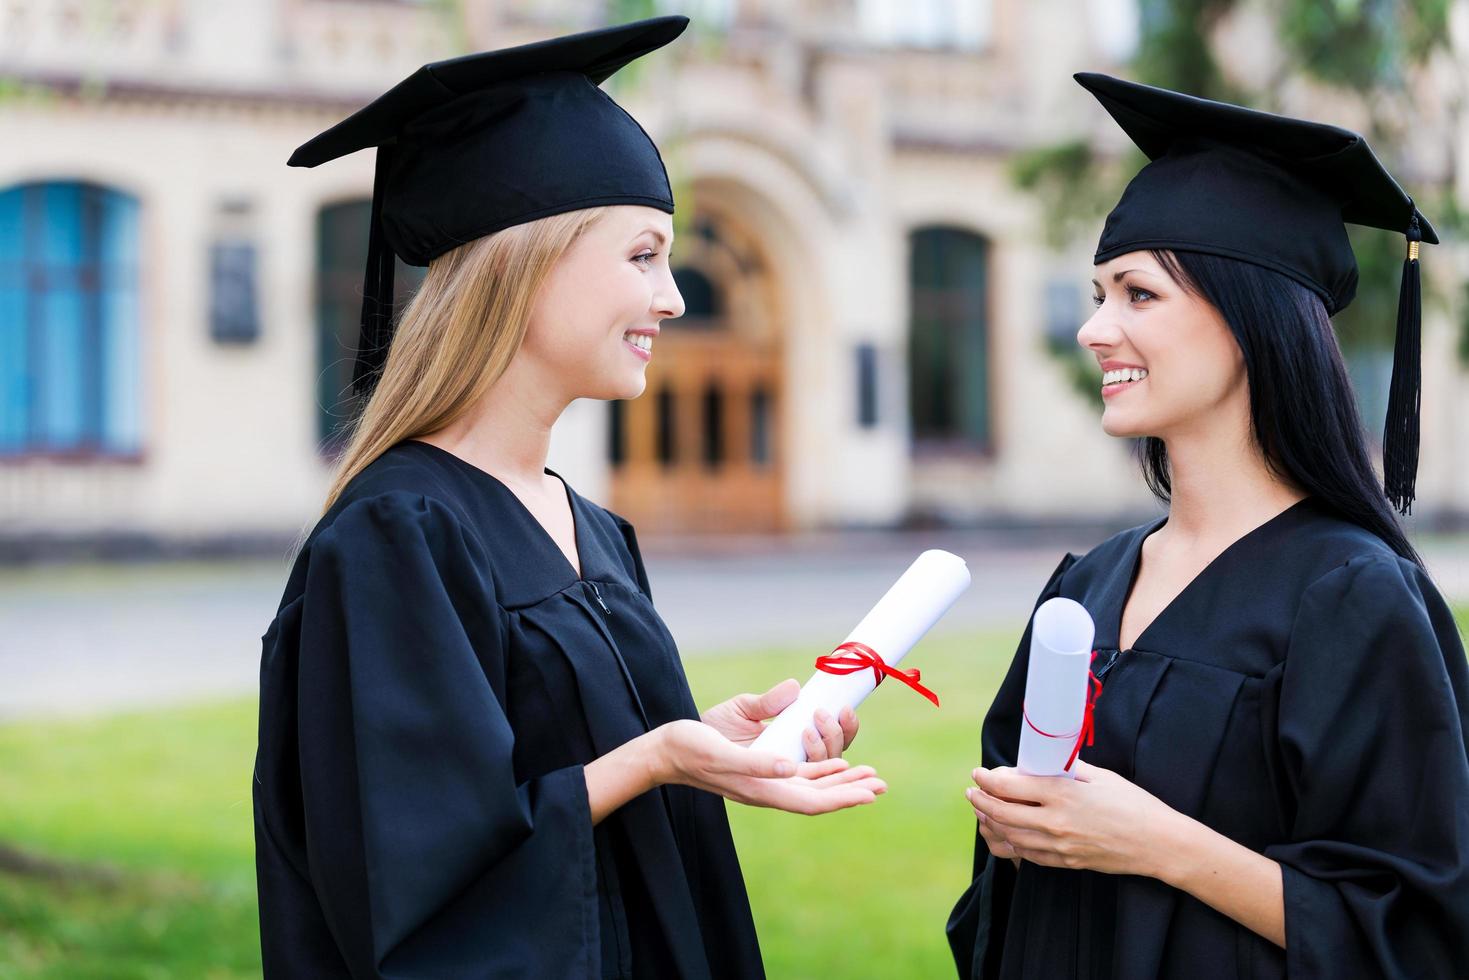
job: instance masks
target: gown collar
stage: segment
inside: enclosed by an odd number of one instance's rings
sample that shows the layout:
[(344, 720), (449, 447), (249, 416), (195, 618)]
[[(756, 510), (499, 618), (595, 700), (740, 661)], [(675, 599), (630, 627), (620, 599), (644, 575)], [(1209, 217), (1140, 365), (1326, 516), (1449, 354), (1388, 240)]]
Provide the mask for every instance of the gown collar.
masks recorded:
[(580, 582), (621, 581), (625, 576), (623, 566), (618, 557), (608, 551), (603, 535), (595, 533), (593, 506), (572, 489), (560, 475), (547, 467), (543, 472), (556, 478), (564, 486), (573, 519), (575, 540), (581, 567), (580, 575), (550, 534), (509, 487), (491, 473), (448, 451), (421, 440), (406, 440), (395, 447), (421, 453), (456, 470), (477, 487), (486, 491), (489, 505), (504, 520), (510, 520), (521, 526), (532, 549), (531, 553), (522, 556), (522, 566), (527, 573), (533, 565), (538, 566), (541, 574), (526, 576), (540, 582), (540, 588), (549, 588), (551, 592), (560, 591)]
[[(1177, 629), (1188, 631), (1198, 625), (1186, 614), (1209, 588), (1256, 563), (1269, 561), (1268, 551), (1279, 536), (1289, 532), (1314, 511), (1314, 499), (1308, 495), (1233, 541), (1187, 583), (1137, 636), (1130, 649), (1156, 650), (1159, 645), (1166, 646)], [(1164, 526), (1168, 519), (1166, 515), (1153, 522), (1133, 529), (1121, 537), (1120, 550), (1101, 584), (1095, 643), (1099, 650), (1119, 649), (1122, 614), (1140, 570), (1142, 546), (1146, 538)]]

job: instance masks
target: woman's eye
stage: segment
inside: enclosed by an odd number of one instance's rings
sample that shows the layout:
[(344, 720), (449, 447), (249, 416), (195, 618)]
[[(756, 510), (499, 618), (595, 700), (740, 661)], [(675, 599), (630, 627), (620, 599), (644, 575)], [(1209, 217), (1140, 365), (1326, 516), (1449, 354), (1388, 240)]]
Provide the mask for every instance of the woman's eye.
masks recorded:
[(1098, 294), (1091, 297), (1094, 306), (1099, 307), (1103, 305), (1105, 298), (1103, 295)]
[(634, 256), (633, 261), (646, 265), (658, 254), (652, 251), (648, 251)]
[(1155, 298), (1154, 295), (1147, 291), (1136, 287), (1128, 287), (1127, 291), (1131, 302), (1142, 302), (1146, 300)]

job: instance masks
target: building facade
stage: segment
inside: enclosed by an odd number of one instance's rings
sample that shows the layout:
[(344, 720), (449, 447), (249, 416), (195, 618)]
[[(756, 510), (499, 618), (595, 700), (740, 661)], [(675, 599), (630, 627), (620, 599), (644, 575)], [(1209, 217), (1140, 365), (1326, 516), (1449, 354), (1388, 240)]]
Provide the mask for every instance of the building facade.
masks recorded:
[[(611, 84), (663, 150), (680, 204), (674, 262), (689, 311), (657, 340), (646, 395), (629, 403), (576, 403), (556, 432), (551, 463), (586, 495), (614, 507), (647, 531), (773, 530), (898, 524), (912, 519), (1074, 521), (1145, 511), (1150, 501), (1124, 446), (1100, 432), (1098, 398), (1080, 396), (1047, 346), (1071, 335), (1090, 312), (1090, 239), (1061, 249), (1048, 244), (1040, 203), (1015, 189), (1010, 165), (1018, 152), (1087, 134), (1120, 153), (1123, 143), (1068, 76), (1077, 69), (1121, 71), (1137, 29), (1129, 0), (707, 1), (682, 5), (697, 23), (691, 34)], [(628, 6), (588, 1), (434, 4), (383, 0), (159, 0), (109, 3), (16, 0), (0, 10), (0, 536), (124, 534), (184, 540), (289, 536), (318, 514), (345, 405), (358, 311), (373, 157), (364, 152), (309, 172), (283, 166), (293, 148), (427, 61), (607, 23)], [(1425, 462), (1420, 495), (1430, 507), (1469, 510), (1469, 487), (1457, 478), (1461, 389), (1448, 312), (1437, 311), (1425, 331)]]

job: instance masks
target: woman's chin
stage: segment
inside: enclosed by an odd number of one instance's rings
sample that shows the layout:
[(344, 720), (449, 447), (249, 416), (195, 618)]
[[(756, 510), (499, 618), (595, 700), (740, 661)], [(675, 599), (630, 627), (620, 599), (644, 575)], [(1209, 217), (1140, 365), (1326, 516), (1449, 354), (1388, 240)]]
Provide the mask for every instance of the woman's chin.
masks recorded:
[(1107, 435), (1118, 438), (1139, 438), (1151, 434), (1146, 426), (1139, 425), (1135, 419), (1129, 419), (1123, 414), (1104, 411), (1102, 419), (1102, 428)]
[(647, 383), (645, 375), (640, 371), (636, 376), (618, 380), (616, 383), (609, 385), (609, 393), (602, 396), (605, 400), (625, 400), (637, 398), (646, 391)]

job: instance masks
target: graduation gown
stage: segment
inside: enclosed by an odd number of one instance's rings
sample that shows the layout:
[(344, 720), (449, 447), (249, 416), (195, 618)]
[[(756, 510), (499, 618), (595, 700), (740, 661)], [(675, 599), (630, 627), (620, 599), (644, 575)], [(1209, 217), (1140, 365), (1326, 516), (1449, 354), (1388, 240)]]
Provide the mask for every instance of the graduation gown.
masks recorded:
[(583, 765), (666, 721), (698, 717), (673, 640), (655, 610), (631, 526), (568, 490), (582, 567), (580, 578), (548, 534), (504, 484), (472, 465), (425, 443), (407, 440), (362, 471), (313, 531), (295, 562), (276, 618), (264, 637), (254, 805), (263, 958), (266, 977), (448, 978), (763, 977), (753, 923), (721, 798), (683, 786), (665, 786), (642, 795), (592, 827)]
[[(1306, 499), (1240, 539), (1208, 566), (1125, 650), (1117, 650), (1121, 612), (1136, 575), (1142, 541), (1164, 521), (1122, 532), (1078, 560), (1067, 554), (1039, 599), (1062, 595), (1082, 603), (1097, 623), (1095, 671), (1105, 686), (1095, 706), (1095, 744), (1082, 750), (1084, 760), (1117, 771), (1167, 804), (1282, 865), (1287, 948), (1283, 950), (1192, 897), (1155, 879), (1052, 868), (994, 858), (977, 834), (973, 883), (952, 911), (947, 934), (962, 978), (1146, 978), (1469, 977), (1469, 766), (1464, 735), (1469, 726), (1469, 670), (1453, 616), (1425, 573), (1367, 532)], [(982, 756), (986, 767), (1016, 765), (1029, 646), (1028, 630), (983, 725)]]

